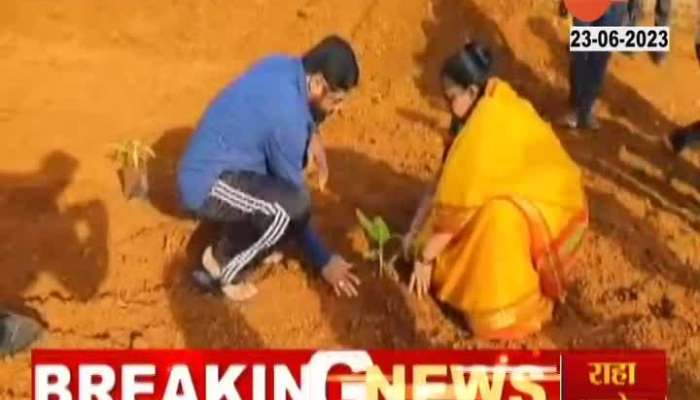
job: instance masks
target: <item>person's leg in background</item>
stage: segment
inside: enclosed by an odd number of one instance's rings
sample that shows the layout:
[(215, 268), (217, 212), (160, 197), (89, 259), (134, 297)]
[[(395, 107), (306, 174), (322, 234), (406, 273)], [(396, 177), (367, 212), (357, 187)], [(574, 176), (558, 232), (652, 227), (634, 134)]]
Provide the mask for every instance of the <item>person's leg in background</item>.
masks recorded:
[(598, 130), (600, 127), (599, 123), (594, 113), (595, 104), (601, 92), (611, 54), (610, 52), (591, 52), (588, 57), (586, 79), (581, 85), (577, 101), (576, 113), (579, 125), (586, 129)]
[[(577, 111), (582, 92), (586, 82), (589, 81), (589, 67), (588, 65), (591, 52), (570, 52), (569, 79), (569, 104), (571, 111), (564, 119), (563, 124), (570, 128), (576, 128), (580, 126)], [(589, 26), (589, 23), (573, 18), (574, 26)]]
[[(572, 52), (570, 58), (569, 85), (570, 89), (569, 96), (569, 103), (572, 110), (577, 110), (583, 86), (586, 81), (588, 81), (588, 61), (590, 54), (589, 52)], [(579, 122), (577, 117), (578, 113), (574, 111), (568, 118), (566, 125), (572, 128), (578, 127)]]
[(670, 26), (671, 15), (672, 9), (672, 0), (657, 0), (655, 8), (655, 26)]
[(644, 15), (644, 0), (628, 0), (627, 5), (627, 12), (623, 16), (623, 25), (632, 27), (637, 25)]
[(195, 278), (205, 289), (218, 285), (227, 296), (235, 300), (244, 300), (258, 293), (252, 284), (245, 282), (243, 272), (267, 255), (290, 232), (301, 230), (308, 221), (310, 214), (310, 197), (307, 192), (279, 179), (250, 172), (225, 172), (217, 181), (205, 203), (198, 213), (200, 217), (208, 221), (217, 222), (222, 225), (222, 234), (217, 242), (205, 250), (202, 263), (210, 278), (209, 283), (202, 275), (202, 271), (197, 272)]
[[(672, 8), (672, 0), (656, 0), (655, 9), (655, 26), (660, 27), (670, 27)], [(668, 52), (652, 52), (650, 55), (652, 59), (655, 63), (660, 65), (666, 60), (668, 56)]]
[[(629, 27), (635, 27), (638, 25), (639, 21), (643, 19), (644, 15), (644, 0), (628, 0), (627, 5), (627, 12), (624, 13), (623, 18), (622, 25)], [(632, 51), (626, 51), (621, 53), (629, 57), (633, 57), (636, 53)]]
[[(570, 79), (570, 100), (572, 107), (572, 112), (564, 119), (564, 124), (569, 127), (595, 130), (599, 129), (599, 124), (594, 114), (594, 107), (603, 85), (611, 53), (607, 52), (574, 52), (571, 56)], [(604, 16), (589, 25), (593, 26), (620, 26), (627, 11), (627, 4), (617, 3), (611, 6)], [(575, 19), (575, 26), (586, 26), (586, 23)]]

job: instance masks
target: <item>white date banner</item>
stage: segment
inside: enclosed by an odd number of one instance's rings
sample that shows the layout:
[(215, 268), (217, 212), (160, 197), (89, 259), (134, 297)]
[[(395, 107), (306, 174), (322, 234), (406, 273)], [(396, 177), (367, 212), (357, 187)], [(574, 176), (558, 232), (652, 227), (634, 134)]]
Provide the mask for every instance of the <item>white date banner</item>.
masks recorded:
[(573, 26), (570, 33), (569, 41), (570, 51), (575, 52), (665, 52), (670, 51), (670, 31), (669, 27), (604, 27), (582, 26)]

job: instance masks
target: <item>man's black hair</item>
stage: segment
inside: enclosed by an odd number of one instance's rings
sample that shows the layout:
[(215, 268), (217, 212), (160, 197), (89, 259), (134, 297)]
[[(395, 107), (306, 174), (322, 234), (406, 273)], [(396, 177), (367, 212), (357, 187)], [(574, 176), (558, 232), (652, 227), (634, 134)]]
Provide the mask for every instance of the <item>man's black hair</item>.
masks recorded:
[(476, 85), (479, 89), (482, 92), (491, 76), (492, 58), (490, 51), (485, 47), (475, 42), (469, 42), (459, 52), (449, 57), (445, 62), (440, 75), (444, 78), (448, 78), (463, 88), (467, 88), (472, 85)]
[(336, 35), (332, 35), (327, 37), (303, 55), (302, 60), (304, 68), (307, 74), (321, 73), (329, 85), (332, 90), (341, 90), (346, 91), (353, 88), (358, 85), (359, 79), (359, 68), (356, 56), (350, 44), (345, 40)]

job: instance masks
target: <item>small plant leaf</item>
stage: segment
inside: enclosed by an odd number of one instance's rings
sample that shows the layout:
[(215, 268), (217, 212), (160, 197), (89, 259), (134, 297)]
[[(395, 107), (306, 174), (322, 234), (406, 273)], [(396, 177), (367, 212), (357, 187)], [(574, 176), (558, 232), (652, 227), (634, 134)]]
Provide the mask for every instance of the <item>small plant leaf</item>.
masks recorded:
[(129, 140), (119, 143), (110, 145), (111, 152), (110, 156), (115, 162), (119, 163), (121, 168), (131, 167), (136, 169), (140, 169), (145, 166), (149, 159), (154, 159), (156, 155), (151, 147), (139, 140)]
[(376, 230), (376, 239), (379, 244), (383, 245), (391, 239), (391, 232), (388, 226), (384, 220), (380, 216), (376, 216), (374, 220), (373, 224)]
[(372, 239), (376, 242), (377, 245), (380, 245), (380, 239), (381, 239), (380, 235), (381, 235), (379, 226), (373, 224), (371, 235)]
[(360, 209), (356, 209), (356, 215), (361, 226), (362, 226), (366, 233), (371, 239), (376, 240), (374, 236), (374, 230), (375, 232), (374, 226), (372, 223), (365, 215)]

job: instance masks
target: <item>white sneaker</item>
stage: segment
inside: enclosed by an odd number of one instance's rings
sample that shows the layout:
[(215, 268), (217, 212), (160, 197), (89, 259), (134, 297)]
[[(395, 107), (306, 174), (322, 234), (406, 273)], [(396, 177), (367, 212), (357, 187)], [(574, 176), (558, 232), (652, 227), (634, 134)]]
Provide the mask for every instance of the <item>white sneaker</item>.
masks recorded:
[(278, 251), (276, 251), (267, 256), (264, 260), (263, 258), (262, 264), (267, 266), (270, 265), (281, 264), (284, 259), (284, 254)]
[(210, 274), (212, 278), (217, 279), (221, 278), (221, 271), (222, 269), (220, 265), (216, 260), (213, 254), (213, 250), (212, 246), (208, 246), (205, 250), (202, 257), (202, 264), (205, 270)]
[(258, 292), (256, 286), (250, 283), (243, 282), (243, 283), (224, 285), (221, 288), (221, 289), (225, 296), (234, 301), (239, 302), (245, 301), (250, 299), (255, 296)]

